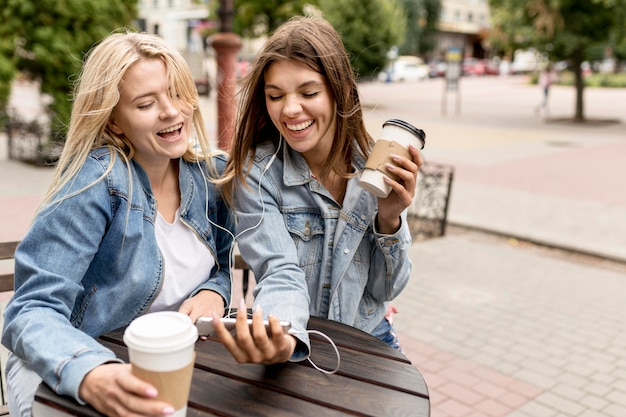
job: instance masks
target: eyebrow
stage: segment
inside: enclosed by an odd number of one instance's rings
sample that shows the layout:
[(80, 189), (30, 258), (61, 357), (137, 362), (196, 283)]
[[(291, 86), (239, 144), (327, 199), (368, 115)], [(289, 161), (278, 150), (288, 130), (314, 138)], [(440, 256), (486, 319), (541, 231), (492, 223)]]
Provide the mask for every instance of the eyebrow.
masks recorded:
[[(298, 86), (298, 88), (304, 88), (314, 86), (323, 86), (324, 84), (323, 82), (314, 80), (312, 80), (304, 83)], [(283, 90), (280, 87), (272, 84), (265, 84), (264, 90), (271, 89)]]
[(148, 93), (141, 94), (131, 99), (130, 102), (133, 103), (144, 98), (152, 96), (154, 96), (157, 94), (154, 92), (146, 92)]

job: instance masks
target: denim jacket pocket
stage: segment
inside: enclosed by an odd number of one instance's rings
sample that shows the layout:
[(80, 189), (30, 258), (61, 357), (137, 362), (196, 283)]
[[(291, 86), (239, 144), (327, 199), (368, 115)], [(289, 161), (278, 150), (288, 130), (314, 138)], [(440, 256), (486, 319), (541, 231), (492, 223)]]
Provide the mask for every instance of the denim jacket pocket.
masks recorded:
[(293, 213), (285, 213), (285, 220), (287, 228), (292, 238), (297, 249), (299, 259), (301, 263), (300, 267), (304, 268), (307, 277), (318, 275), (309, 275), (315, 271), (310, 270), (313, 266), (319, 263), (322, 258), (320, 251), (322, 250), (324, 243), (324, 223), (322, 217), (316, 213), (295, 212)]

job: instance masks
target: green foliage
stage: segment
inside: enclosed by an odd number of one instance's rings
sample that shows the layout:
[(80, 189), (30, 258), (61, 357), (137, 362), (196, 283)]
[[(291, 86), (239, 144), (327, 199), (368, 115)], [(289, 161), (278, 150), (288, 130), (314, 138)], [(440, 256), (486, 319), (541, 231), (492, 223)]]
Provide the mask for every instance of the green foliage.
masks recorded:
[(307, 14), (307, 10), (311, 9), (317, 5), (317, 0), (235, 0), (235, 11), (233, 19), (233, 31), (245, 37), (258, 37), (266, 34), (272, 31), (293, 16)]
[[(608, 74), (598, 74), (594, 73), (584, 78), (584, 86), (593, 88), (597, 87), (616, 88), (626, 88), (626, 73)], [(567, 71), (559, 74), (558, 83), (560, 85), (571, 86), (575, 85), (575, 78), (573, 73)]]
[(339, 32), (350, 54), (353, 66), (360, 79), (369, 79), (375, 76), (385, 65), (387, 59), (386, 55), (392, 46), (400, 44), (404, 38), (406, 29), (406, 16), (402, 7), (397, 0), (319, 0), (319, 5), (325, 17)]
[(583, 58), (587, 58), (593, 47), (599, 45), (606, 46), (614, 31), (622, 29), (624, 13), (623, 9), (626, 5), (626, 0), (489, 0), (493, 29), (489, 39), (496, 48), (511, 53), (514, 49), (532, 47), (548, 52), (552, 60), (569, 59), (577, 50), (583, 49)]
[(598, 49), (612, 46), (620, 50), (621, 46), (615, 40), (624, 35), (623, 21), (625, 16), (626, 0), (489, 0), (491, 10), (493, 30), (490, 39), (493, 45), (511, 54), (515, 49), (532, 46), (548, 54), (550, 61), (569, 60), (574, 68), (574, 83), (577, 92), (576, 99), (575, 120), (584, 121), (583, 100), (583, 91), (585, 84), (580, 67), (581, 63), (597, 56)]
[(437, 28), (441, 12), (441, 0), (400, 0), (400, 4), (405, 10), (407, 22), (406, 35), (403, 43), (400, 48), (400, 55), (419, 55), (423, 56), (429, 52), (434, 48), (438, 32)]
[(42, 92), (52, 96), (51, 112), (54, 116), (52, 129), (53, 135), (58, 136), (63, 130), (69, 120), (71, 105), (70, 96), (72, 88), (72, 80), (79, 69), (84, 55), (92, 45), (116, 29), (131, 25), (136, 13), (137, 0), (0, 0), (0, 14), (2, 21), (0, 28), (0, 105), (5, 107), (8, 94), (4, 95), (9, 88), (16, 71), (29, 78), (40, 81)]

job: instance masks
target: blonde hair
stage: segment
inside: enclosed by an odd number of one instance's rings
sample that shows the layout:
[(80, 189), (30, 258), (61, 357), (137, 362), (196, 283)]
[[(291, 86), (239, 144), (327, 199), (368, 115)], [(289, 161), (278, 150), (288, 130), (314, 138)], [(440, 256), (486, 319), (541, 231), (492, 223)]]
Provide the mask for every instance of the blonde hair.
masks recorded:
[[(75, 86), (71, 116), (67, 137), (50, 186), (44, 198), (42, 206), (52, 201), (62, 188), (75, 177), (87, 158), (90, 151), (100, 147), (108, 147), (111, 155), (111, 163), (106, 172), (89, 187), (104, 178), (112, 168), (117, 156), (128, 162), (134, 155), (134, 146), (124, 135), (115, 134), (108, 126), (111, 115), (120, 98), (120, 84), (127, 70), (135, 63), (144, 59), (162, 59), (166, 65), (172, 97), (178, 97), (180, 101), (188, 103), (193, 107), (192, 121), (194, 141), (190, 141), (189, 146), (183, 157), (187, 161), (207, 160), (210, 178), (215, 179), (218, 175), (210, 157), (212, 155), (208, 138), (199, 106), (199, 97), (188, 65), (181, 54), (156, 35), (124, 31), (110, 34), (91, 49), (78, 76)], [(71, 195), (60, 196), (59, 202)], [(72, 195), (79, 194), (82, 190), (75, 191)]]
[(245, 79), (241, 91), (242, 96), (239, 105), (237, 122), (229, 161), (223, 179), (226, 184), (224, 193), (228, 201), (232, 200), (232, 195), (235, 179), (239, 179), (245, 184), (246, 160), (251, 165), (257, 146), (265, 142), (279, 143), (280, 134), (270, 118), (266, 107), (264, 87), (264, 73), (273, 62), (290, 60), (300, 62), (322, 75), (330, 89), (335, 105), (338, 118), (332, 148), (320, 174), (323, 178), (333, 172), (345, 178), (351, 177), (350, 168), (354, 154), (358, 152), (367, 157), (371, 149), (372, 139), (365, 127), (355, 74), (350, 62), (349, 55), (338, 33), (330, 23), (321, 17), (304, 16), (296, 16), (279, 27), (270, 37), (252, 62), (251, 71)]

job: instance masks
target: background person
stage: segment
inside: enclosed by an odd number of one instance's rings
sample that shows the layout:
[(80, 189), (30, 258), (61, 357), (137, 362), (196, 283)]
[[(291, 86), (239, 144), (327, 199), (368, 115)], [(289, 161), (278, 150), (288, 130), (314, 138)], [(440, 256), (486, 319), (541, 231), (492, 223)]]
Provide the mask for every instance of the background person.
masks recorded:
[(8, 398), (11, 416), (30, 416), (34, 393), (42, 379), (56, 392), (87, 403), (108, 416), (156, 416), (174, 413), (171, 405), (155, 400), (155, 388), (132, 375), (130, 364), (124, 364), (94, 338), (125, 325), (144, 313), (161, 310), (177, 310), (195, 318), (208, 315), (222, 315), (230, 297), (230, 257), (232, 216), (213, 183), (226, 164), (224, 157), (212, 157), (200, 112), (197, 92), (188, 67), (181, 55), (157, 36), (134, 33), (114, 33), (97, 45), (87, 57), (76, 87), (68, 136), (51, 185), (29, 231), (15, 253), (15, 293), (6, 309), (2, 343), (11, 351), (7, 363)]
[(536, 108), (536, 113), (538, 114), (542, 112), (547, 115), (549, 112), (548, 102), (550, 89), (555, 80), (555, 75), (551, 64), (548, 64), (541, 72), (539, 76), (539, 84), (542, 90), (542, 100)]
[[(248, 77), (244, 81), (231, 157), (225, 175), (226, 191), (232, 193), (237, 216), (237, 240), (240, 251), (256, 277), (253, 336), (243, 321), (245, 314), (240, 308), (236, 339), (218, 323), (216, 329), (222, 341), (238, 361), (268, 363), (304, 359), (310, 350), (306, 327), (310, 315), (342, 322), (370, 333), (398, 348), (393, 328), (385, 318), (389, 301), (398, 295), (408, 281), (411, 269), (408, 251), (412, 242), (405, 215), (415, 193), (418, 168), (423, 162), (418, 149), (410, 148), (411, 159), (396, 157), (390, 169), (399, 176), (399, 180), (386, 179), (393, 189), (386, 199), (377, 199), (358, 185), (358, 177), (374, 142), (365, 127), (353, 69), (339, 34), (324, 19), (298, 17), (284, 24), (275, 31), (253, 61)], [(267, 336), (260, 322), (264, 314), (268, 314), (272, 323), (272, 337)], [(293, 334), (283, 334), (277, 319), (291, 321)]]

